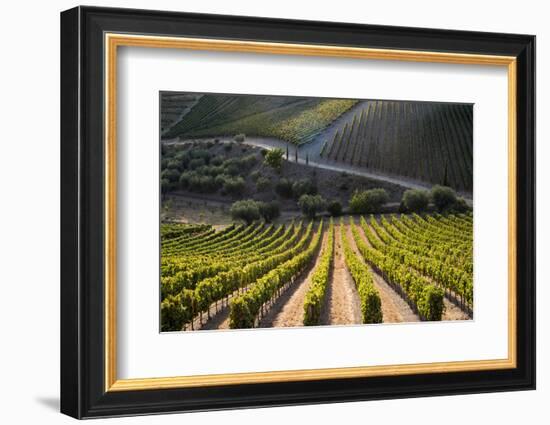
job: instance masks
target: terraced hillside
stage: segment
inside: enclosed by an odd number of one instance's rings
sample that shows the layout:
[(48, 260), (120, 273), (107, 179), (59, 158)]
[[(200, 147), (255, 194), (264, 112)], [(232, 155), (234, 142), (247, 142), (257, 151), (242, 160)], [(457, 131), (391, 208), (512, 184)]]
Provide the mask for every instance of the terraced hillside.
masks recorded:
[(473, 187), (473, 105), (426, 102), (383, 101), (362, 101), (351, 111), (336, 122), (322, 136), (323, 140), (319, 145), (319, 156), (326, 161), (376, 171), (384, 174), (400, 176), (434, 184), (450, 186), (460, 191), (471, 192)]
[(310, 141), (339, 116), (358, 102), (354, 100), (274, 96), (232, 95), (222, 95), (204, 94), (192, 110), (164, 134), (165, 138), (183, 137), (181, 138), (232, 136), (236, 134), (244, 133), (248, 136), (273, 137), (299, 145)]
[(160, 97), (162, 115), (161, 113), (161, 133), (164, 134), (170, 130), (174, 124), (178, 123), (192, 108), (200, 99), (202, 95), (198, 94), (175, 93), (163, 92)]

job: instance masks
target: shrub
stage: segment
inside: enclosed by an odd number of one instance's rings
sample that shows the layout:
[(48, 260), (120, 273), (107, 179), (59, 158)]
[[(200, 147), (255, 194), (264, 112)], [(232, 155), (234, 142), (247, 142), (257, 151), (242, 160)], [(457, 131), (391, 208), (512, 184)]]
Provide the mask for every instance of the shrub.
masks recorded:
[(337, 200), (333, 200), (328, 203), (327, 208), (327, 213), (328, 211), (331, 216), (337, 216), (341, 215), (342, 211), (342, 203)]
[(317, 187), (311, 179), (306, 178), (297, 181), (293, 183), (292, 188), (292, 194), (294, 198), (299, 199), (303, 195), (313, 195), (317, 194)]
[(360, 191), (355, 191), (351, 198), (349, 203), (351, 212), (360, 214), (380, 212), (382, 206), (387, 203), (389, 198), (387, 192), (383, 189), (370, 189), (372, 190)]
[(436, 207), (439, 211), (443, 211), (451, 207), (455, 204), (456, 200), (456, 195), (453, 189), (445, 186), (436, 185), (431, 188), (431, 196), (432, 200)]
[(168, 180), (171, 183), (177, 182), (179, 180), (180, 174), (178, 170), (172, 169), (167, 169), (161, 172), (161, 180), (164, 179)]
[(270, 186), (270, 179), (265, 177), (259, 177), (256, 182), (256, 189), (259, 191), (263, 191), (267, 190)]
[(214, 166), (219, 166), (223, 164), (224, 160), (223, 156), (217, 155), (210, 160), (210, 164)]
[(266, 165), (271, 167), (276, 170), (280, 170), (282, 166), (283, 159), (284, 153), (283, 149), (277, 148), (267, 152), (265, 156), (264, 162)]
[(424, 190), (410, 189), (405, 191), (402, 198), (402, 202), (407, 211), (412, 212), (421, 212), (426, 210), (428, 206), (430, 197), (428, 191)]
[(253, 167), (256, 163), (257, 160), (255, 155), (254, 154), (250, 154), (246, 156), (245, 156), (240, 159), (240, 163), (244, 168), (249, 169)]
[(266, 222), (270, 222), (276, 218), (280, 216), (280, 207), (278, 202), (273, 201), (271, 202), (258, 202), (259, 213)]
[(464, 199), (462, 198), (458, 198), (454, 205), (452, 207), (452, 211), (458, 213), (464, 213), (470, 211), (471, 209)]
[(188, 190), (195, 192), (204, 192), (208, 193), (215, 192), (218, 188), (214, 177), (194, 173), (190, 175), (188, 186)]
[(291, 198), (293, 193), (292, 186), (293, 186), (291, 181), (285, 178), (281, 178), (277, 183), (275, 187), (275, 190), (278, 195), (284, 198)]
[(194, 170), (198, 168), (202, 167), (206, 165), (206, 161), (202, 158), (193, 158), (189, 163), (189, 169)]
[(185, 172), (181, 174), (179, 178), (179, 185), (181, 189), (187, 189), (189, 185), (190, 180), (191, 176), (195, 173), (189, 172)]
[(223, 164), (224, 169), (226, 174), (230, 175), (235, 176), (239, 175), (242, 170), (241, 167), (241, 163), (239, 159), (237, 158), (230, 158), (226, 160), (225, 160)]
[(168, 161), (165, 168), (169, 169), (173, 169), (180, 170), (183, 168), (181, 162), (175, 159), (173, 159)]
[(256, 170), (250, 173), (250, 177), (252, 180), (252, 181), (256, 182), (261, 175), (260, 171), (258, 170)]
[(260, 215), (258, 203), (253, 200), (243, 200), (235, 202), (231, 205), (230, 211), (231, 215), (234, 220), (242, 220), (249, 224), (256, 220), (260, 219)]
[(224, 146), (224, 150), (227, 152), (231, 151), (233, 146), (232, 147), (232, 143), (225, 143)]
[(301, 210), (304, 215), (310, 218), (314, 218), (317, 213), (325, 209), (326, 205), (326, 200), (320, 195), (311, 195), (305, 194), (300, 197), (298, 204)]
[(226, 179), (223, 185), (223, 190), (228, 194), (235, 196), (240, 195), (244, 192), (245, 186), (245, 182), (243, 178), (241, 177), (236, 177), (232, 178)]
[(167, 179), (163, 178), (162, 180), (161, 178), (161, 193), (166, 193), (173, 189), (173, 184)]
[(234, 140), (237, 142), (241, 143), (245, 141), (245, 136), (246, 138), (245, 134), (238, 134), (234, 136)]
[(197, 158), (203, 159), (205, 163), (209, 163), (208, 162), (211, 156), (210, 152), (204, 149), (194, 149), (190, 151), (190, 155), (192, 159), (199, 159)]

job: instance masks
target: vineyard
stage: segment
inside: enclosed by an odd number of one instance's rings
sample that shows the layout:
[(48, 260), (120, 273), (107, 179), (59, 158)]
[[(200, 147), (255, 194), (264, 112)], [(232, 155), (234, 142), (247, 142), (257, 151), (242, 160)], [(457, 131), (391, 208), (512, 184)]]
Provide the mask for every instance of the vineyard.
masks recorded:
[[(208, 225), (161, 224), (161, 331), (213, 329), (233, 329), (280, 326), (302, 326), (420, 320), (435, 321), (473, 318), (473, 221), (471, 213), (457, 214), (353, 216), (312, 220), (296, 220), (281, 224), (258, 223), (230, 225), (219, 231)], [(345, 317), (344, 321), (337, 321), (332, 317)]]
[(378, 171), (382, 173), (406, 177), (416, 180), (452, 187), (460, 191), (472, 192), (473, 183), (473, 110), (471, 105), (426, 102), (386, 101), (362, 101), (348, 118), (331, 127), (331, 131), (325, 132), (319, 153), (319, 157), (327, 161)]
[(339, 116), (358, 102), (353, 100), (309, 98), (277, 96), (229, 95), (217, 95), (205, 94), (181, 120), (173, 125), (164, 135), (168, 138), (179, 137), (189, 138), (231, 136), (244, 133), (248, 136), (271, 137), (276, 138), (299, 145), (311, 141), (317, 134), (328, 126)]

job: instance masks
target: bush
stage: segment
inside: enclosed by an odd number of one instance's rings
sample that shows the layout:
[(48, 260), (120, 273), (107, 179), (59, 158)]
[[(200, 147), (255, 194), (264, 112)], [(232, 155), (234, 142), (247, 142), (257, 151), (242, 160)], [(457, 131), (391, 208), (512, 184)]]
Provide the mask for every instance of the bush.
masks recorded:
[(421, 212), (426, 210), (428, 206), (430, 197), (428, 191), (424, 190), (410, 189), (405, 191), (402, 198), (402, 202), (404, 206), (408, 212)]
[(431, 188), (431, 195), (432, 201), (436, 207), (439, 211), (443, 211), (447, 209), (452, 207), (456, 202), (457, 198), (455, 193), (453, 189), (445, 186), (436, 185)]
[(166, 193), (172, 190), (173, 186), (173, 184), (167, 179), (163, 178), (162, 180), (161, 178), (161, 193)]
[(292, 194), (295, 199), (299, 199), (303, 195), (313, 195), (317, 194), (317, 187), (311, 179), (306, 178), (297, 181), (292, 184)]
[(458, 198), (454, 205), (452, 206), (451, 210), (456, 213), (464, 213), (470, 211), (471, 209), (470, 207), (463, 198)]
[(388, 202), (389, 198), (387, 192), (383, 189), (370, 189), (372, 190), (360, 191), (355, 191), (350, 200), (349, 204), (351, 212), (359, 214), (374, 213), (380, 212), (383, 205)]
[(171, 159), (166, 164), (165, 168), (172, 169), (180, 170), (183, 168), (181, 162), (177, 161), (179, 160)]
[(275, 190), (278, 195), (284, 198), (291, 198), (293, 192), (292, 188), (293, 186), (291, 181), (285, 178), (281, 178), (277, 183), (275, 187)]
[(206, 165), (206, 161), (202, 158), (195, 158), (191, 160), (188, 165), (189, 167), (189, 169), (194, 170), (198, 168), (202, 167)]
[(256, 189), (261, 192), (267, 190), (270, 186), (270, 179), (265, 177), (259, 177), (256, 182)]
[(223, 189), (227, 194), (235, 196), (240, 195), (244, 192), (245, 186), (245, 180), (241, 177), (235, 177), (233, 178), (226, 179), (223, 185)]
[(204, 149), (194, 149), (190, 151), (190, 155), (192, 159), (203, 159), (205, 163), (209, 163), (208, 162), (211, 156), (210, 152)]
[(274, 169), (279, 171), (281, 169), (283, 160), (284, 153), (283, 149), (277, 148), (267, 152), (265, 156), (264, 163), (268, 166), (272, 167)]
[(203, 192), (208, 193), (215, 192), (218, 188), (214, 177), (202, 175), (194, 173), (190, 175), (188, 185), (188, 190), (195, 192)]
[(181, 174), (179, 178), (179, 185), (181, 189), (186, 189), (188, 188), (191, 176), (195, 174), (196, 173), (189, 172), (185, 172)]
[(259, 213), (266, 222), (270, 222), (276, 218), (280, 216), (280, 207), (277, 201), (273, 201), (271, 202), (258, 202)]
[(252, 181), (256, 182), (261, 175), (260, 171), (258, 170), (256, 170), (250, 173), (250, 177), (252, 180)]
[(235, 202), (231, 205), (230, 211), (231, 215), (234, 220), (242, 220), (249, 224), (256, 220), (260, 219), (260, 215), (258, 203), (253, 200), (243, 200)]
[(237, 142), (241, 143), (245, 141), (245, 136), (246, 138), (245, 134), (238, 134), (234, 136), (234, 140)]
[(214, 166), (219, 166), (223, 164), (224, 160), (223, 156), (217, 155), (210, 160), (210, 164)]
[(326, 200), (320, 195), (310, 195), (306, 194), (301, 196), (298, 202), (299, 207), (304, 215), (310, 218), (314, 218), (318, 212), (323, 211), (326, 207)]
[(233, 143), (225, 143), (224, 146), (224, 150), (227, 152), (231, 151), (233, 147), (232, 144)]
[(239, 162), (243, 168), (248, 169), (252, 168), (256, 163), (257, 161), (256, 156), (253, 154), (249, 154), (249, 155), (242, 157)]
[(174, 183), (178, 181), (180, 176), (180, 174), (178, 170), (172, 169), (167, 169), (161, 172), (161, 180), (164, 179), (168, 180), (170, 183)]
[(231, 158), (224, 161), (223, 166), (226, 174), (233, 175), (231, 176), (236, 176), (240, 174), (242, 170), (241, 167), (241, 163), (239, 159), (237, 158)]
[(332, 217), (338, 216), (342, 214), (342, 204), (337, 200), (333, 200), (327, 204), (327, 211)]

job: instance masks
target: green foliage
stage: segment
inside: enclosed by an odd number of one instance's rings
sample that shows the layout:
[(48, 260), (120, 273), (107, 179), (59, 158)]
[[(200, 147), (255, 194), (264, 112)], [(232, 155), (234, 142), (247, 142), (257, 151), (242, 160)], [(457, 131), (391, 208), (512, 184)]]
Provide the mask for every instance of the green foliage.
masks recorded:
[(281, 169), (283, 161), (284, 153), (283, 149), (277, 148), (270, 150), (266, 153), (264, 161), (265, 164), (278, 171)]
[(169, 192), (173, 188), (173, 184), (167, 179), (166, 178), (162, 178), (161, 181), (161, 192), (164, 194)]
[(430, 194), (433, 202), (436, 207), (439, 211), (444, 211), (449, 208), (452, 208), (456, 201), (457, 200), (455, 191), (452, 188), (438, 185), (432, 187)]
[(161, 172), (161, 177), (160, 175), (161, 180), (164, 179), (168, 180), (169, 182), (174, 183), (178, 181), (179, 179), (180, 174), (178, 170), (172, 169), (166, 169)]
[(333, 262), (334, 250), (334, 226), (333, 221), (331, 218), (327, 238), (326, 245), (319, 262), (311, 277), (311, 283), (304, 301), (304, 318), (303, 323), (307, 326), (318, 325), (320, 322), (321, 314), (326, 295), (326, 291), (329, 281), (331, 267)]
[(259, 170), (256, 170), (250, 173), (250, 178), (253, 180), (251, 181), (257, 182), (258, 178), (262, 175), (261, 174)]
[(457, 198), (457, 199), (452, 208), (452, 212), (459, 213), (465, 213), (471, 211), (471, 208), (466, 202), (463, 198)]
[(245, 136), (246, 135), (241, 133), (234, 136), (234, 141), (241, 143), (245, 141)]
[(269, 189), (271, 182), (269, 178), (265, 177), (258, 177), (256, 181), (256, 188), (259, 192), (263, 192)]
[(195, 170), (206, 165), (206, 162), (204, 158), (195, 158), (190, 161), (188, 166), (190, 170)]
[(302, 195), (299, 199), (298, 204), (301, 210), (304, 215), (310, 218), (314, 218), (318, 212), (323, 211), (326, 207), (326, 200), (320, 195), (309, 195), (305, 194), (307, 195)]
[(291, 181), (285, 178), (281, 178), (277, 183), (275, 187), (275, 190), (278, 195), (284, 198), (291, 198), (293, 194), (293, 185)]
[(342, 210), (343, 208), (341, 202), (337, 200), (333, 200), (328, 203), (327, 207), (327, 211), (330, 215), (334, 217), (338, 216), (342, 214)]
[(374, 213), (380, 212), (383, 205), (388, 202), (389, 198), (387, 192), (383, 189), (370, 189), (372, 190), (360, 191), (355, 191), (349, 202), (350, 210), (353, 213), (359, 214)]
[(280, 216), (280, 207), (279, 203), (275, 201), (269, 202), (257, 202), (259, 210), (261, 216), (266, 222), (270, 222)]
[(428, 191), (415, 189), (410, 189), (405, 191), (402, 198), (402, 202), (406, 210), (410, 212), (421, 212), (426, 210), (428, 206), (430, 198), (430, 195)]
[(365, 101), (354, 112), (334, 125), (333, 137), (325, 140), (320, 151), (320, 157), (356, 167), (366, 168), (385, 174), (397, 175), (432, 184), (440, 184), (461, 191), (471, 192), (473, 187), (473, 146), (472, 127), (473, 109), (471, 105), (446, 103), (391, 101)]
[(317, 194), (317, 188), (313, 180), (308, 178), (304, 178), (296, 181), (292, 185), (292, 195), (295, 199), (299, 199), (303, 195), (313, 195)]
[(235, 196), (241, 195), (245, 189), (245, 180), (241, 177), (234, 177), (232, 178), (227, 178), (223, 184), (223, 188), (224, 192), (230, 195)]
[(260, 213), (258, 203), (253, 200), (242, 200), (234, 202), (231, 207), (230, 210), (231, 215), (234, 220), (242, 220), (249, 224), (254, 221), (260, 219)]
[[(230, 313), (230, 328), (249, 327), (253, 327), (256, 319), (260, 313), (262, 308), (267, 302), (276, 297), (281, 288), (288, 283), (292, 283), (298, 274), (312, 261), (321, 241), (322, 233), (322, 221), (319, 225), (316, 235), (311, 238), (309, 235), (301, 240), (300, 244), (296, 246), (292, 249), (292, 254), (286, 261), (282, 262), (254, 281), (247, 291), (232, 301)], [(311, 222), (307, 229), (311, 229)]]
[[(343, 218), (341, 218), (341, 235), (344, 252), (345, 262), (355, 282), (361, 302), (362, 319), (363, 323), (381, 323), (383, 319), (380, 296), (378, 291), (374, 285), (372, 275), (369, 269), (356, 255), (352, 249), (346, 233), (346, 229), (343, 223)], [(355, 239), (359, 237), (357, 233), (353, 219), (350, 217), (350, 223), (352, 227), (352, 231)]]

